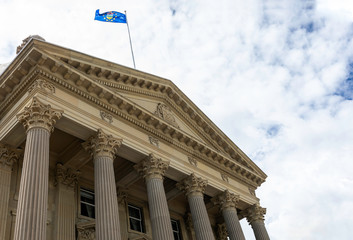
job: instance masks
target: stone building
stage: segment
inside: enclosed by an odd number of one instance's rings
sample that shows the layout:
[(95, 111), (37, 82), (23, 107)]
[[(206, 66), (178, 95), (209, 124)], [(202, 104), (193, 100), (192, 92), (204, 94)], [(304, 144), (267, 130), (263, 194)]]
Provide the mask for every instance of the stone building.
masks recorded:
[(245, 239), (238, 219), (246, 218), (253, 229), (256, 239), (269, 239), (264, 223), (265, 209), (260, 206), (254, 191), (266, 180), (266, 174), (213, 123), (169, 80), (116, 64), (49, 43), (39, 36), (30, 36), (18, 48), (17, 56), (0, 75), (0, 240), (42, 240), (46, 239), (63, 240), (85, 239), (112, 240), (142, 239), (173, 240)]

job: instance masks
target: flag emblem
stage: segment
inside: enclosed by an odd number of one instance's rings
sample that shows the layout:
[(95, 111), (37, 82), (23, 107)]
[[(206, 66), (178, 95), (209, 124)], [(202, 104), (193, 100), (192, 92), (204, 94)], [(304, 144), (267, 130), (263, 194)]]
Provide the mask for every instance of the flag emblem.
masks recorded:
[(99, 9), (97, 9), (95, 15), (95, 20), (106, 22), (124, 23), (126, 23), (126, 15), (122, 13), (114, 11), (111, 11), (100, 14), (99, 11)]

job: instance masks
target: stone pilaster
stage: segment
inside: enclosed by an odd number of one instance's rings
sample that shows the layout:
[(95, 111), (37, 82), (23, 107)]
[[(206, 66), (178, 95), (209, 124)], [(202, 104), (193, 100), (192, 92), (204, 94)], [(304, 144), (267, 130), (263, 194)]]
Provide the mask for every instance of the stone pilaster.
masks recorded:
[(249, 208), (245, 211), (245, 214), (250, 225), (252, 226), (256, 240), (270, 240), (270, 239), (264, 224), (264, 216), (266, 213), (266, 209), (261, 207), (260, 206), (259, 204), (255, 204)]
[(55, 171), (56, 196), (56, 208), (55, 221), (54, 240), (59, 240), (63, 239), (68, 240), (75, 240), (75, 225), (76, 209), (75, 204), (76, 200), (75, 195), (75, 190), (74, 188), (77, 183), (80, 172), (78, 171), (74, 171), (69, 168), (65, 168), (61, 163), (57, 163)]
[(195, 174), (191, 174), (191, 175), (176, 185), (179, 189), (184, 191), (188, 199), (189, 204), (193, 222), (193, 224), (197, 240), (214, 240), (214, 237), (209, 218), (207, 212), (205, 204), (203, 199), (203, 195), (205, 188), (207, 185), (207, 180), (203, 180), (203, 179), (195, 176)]
[(230, 239), (233, 240), (245, 240), (245, 237), (241, 228), (241, 227), (237, 214), (236, 206), (239, 200), (239, 196), (229, 192), (230, 191), (226, 190), (225, 191), (214, 198), (212, 200), (215, 205), (219, 205), (221, 211), (225, 221), (228, 234)]
[(165, 172), (169, 166), (169, 162), (156, 157), (152, 153), (149, 156), (136, 165), (135, 164), (135, 168), (144, 178), (146, 183), (148, 198), (150, 217), (152, 228), (152, 235), (154, 240), (172, 240), (174, 239), (171, 225), (171, 221), (167, 202), (163, 184), (163, 179)]
[(95, 193), (96, 236), (96, 240), (121, 240), (121, 235), (119, 219), (118, 203), (117, 196), (115, 179), (113, 161), (118, 149), (122, 143), (122, 139), (115, 138), (111, 135), (105, 134), (102, 130), (98, 130), (97, 134), (91, 137), (88, 141), (83, 144), (84, 148), (91, 153), (94, 161)]
[(15, 240), (25, 240), (29, 239), (46, 240), (46, 229), (47, 215), (48, 193), (49, 169), (49, 141), (50, 135), (54, 128), (56, 121), (61, 118), (63, 111), (54, 109), (49, 105), (45, 105), (34, 97), (30, 106), (25, 108), (22, 112), (17, 115), (19, 122), (23, 123), (27, 133), (20, 186), (14, 237)]
[(11, 177), (12, 168), (13, 164), (18, 161), (19, 155), (17, 151), (10, 148), (10, 147), (0, 143), (0, 240), (5, 240), (6, 227), (7, 217), (9, 212), (8, 208), (9, 200), (10, 189)]

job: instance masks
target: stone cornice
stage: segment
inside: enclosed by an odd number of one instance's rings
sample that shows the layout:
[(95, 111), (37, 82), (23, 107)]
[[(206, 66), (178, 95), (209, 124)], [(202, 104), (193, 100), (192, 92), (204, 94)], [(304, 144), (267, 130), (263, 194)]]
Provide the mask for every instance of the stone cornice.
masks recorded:
[(154, 178), (163, 179), (166, 170), (168, 169), (169, 165), (169, 161), (162, 160), (161, 158), (157, 158), (154, 154), (151, 154), (143, 160), (138, 163), (134, 167), (139, 174), (145, 179)]
[[(254, 188), (259, 187), (266, 177), (260, 169), (258, 174), (238, 155), (234, 159), (212, 147), (208, 146), (184, 133), (177, 128), (170, 125), (165, 120), (155, 116), (141, 109), (131, 102), (118, 94), (114, 93), (110, 87), (114, 84), (106, 81), (106, 84), (102, 84), (103, 80), (99, 80), (100, 70), (96, 70), (95, 76), (80, 73), (80, 68), (88, 67), (84, 65), (79, 65), (76, 69), (64, 62), (57, 62), (58, 60), (34, 48), (32, 54), (28, 54), (28, 58), (23, 61), (23, 65), (28, 66), (27, 75), (23, 75), (19, 87), (13, 82), (9, 91), (14, 93), (0, 96), (0, 102), (4, 100), (0, 107), (3, 109), (10, 105), (10, 99), (15, 99), (31, 83), (36, 79), (44, 79), (52, 82), (90, 102), (104, 109), (115, 117), (121, 118), (139, 127), (158, 138), (183, 150), (188, 155), (190, 155), (213, 166), (235, 178), (248, 184)], [(140, 87), (143, 94), (149, 93), (163, 99), (179, 113), (184, 119), (188, 117), (190, 111), (180, 111), (182, 108), (191, 109), (176, 101), (173, 94), (173, 90), (168, 84), (163, 87), (159, 82), (159, 87), (150, 83), (144, 85), (143, 81), (136, 78), (124, 76), (120, 74), (109, 72), (100, 76), (101, 78), (105, 77), (114, 81), (114, 77), (118, 79), (121, 86), (135, 82)], [(201, 132), (205, 132), (201, 126), (195, 125), (195, 121), (191, 121), (193, 127)], [(135, 88), (133, 84), (126, 87), (128, 92)]]

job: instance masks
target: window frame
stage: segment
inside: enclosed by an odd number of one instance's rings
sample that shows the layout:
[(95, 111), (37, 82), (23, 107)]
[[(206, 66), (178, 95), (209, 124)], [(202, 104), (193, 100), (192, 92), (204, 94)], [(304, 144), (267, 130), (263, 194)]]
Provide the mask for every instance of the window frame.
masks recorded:
[[(141, 234), (146, 234), (146, 226), (145, 219), (144, 208), (134, 204), (128, 203), (126, 205), (128, 221), (128, 225), (129, 231), (130, 231)], [(131, 228), (130, 219), (130, 218), (134, 220), (135, 220), (139, 221), (140, 225), (140, 227), (142, 231), (135, 230)], [(130, 207), (135, 209), (139, 210), (140, 219), (136, 218), (132, 216), (130, 216), (130, 212), (129, 209)]]
[[(78, 192), (79, 212), (80, 217), (86, 218), (89, 219), (95, 219), (95, 192), (89, 188), (84, 187), (80, 186), (78, 190)], [(87, 205), (93, 207), (94, 212), (93, 210), (94, 217), (87, 216), (82, 214), (82, 209), (81, 204)], [(81, 200), (81, 192), (85, 192), (92, 195), (93, 197), (94, 204), (86, 202)]]
[[(171, 219), (171, 224), (172, 226), (173, 238), (174, 236), (175, 231), (178, 235), (178, 238), (180, 239), (175, 239), (174, 237), (174, 240), (182, 240), (183, 238), (182, 234), (180, 221), (176, 219), (172, 218)], [(175, 222), (178, 229), (178, 231), (177, 231), (173, 229), (173, 225), (172, 222)]]

